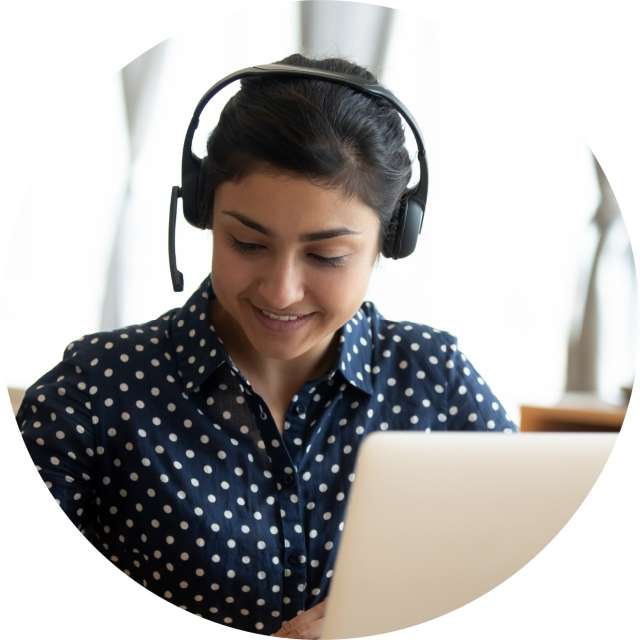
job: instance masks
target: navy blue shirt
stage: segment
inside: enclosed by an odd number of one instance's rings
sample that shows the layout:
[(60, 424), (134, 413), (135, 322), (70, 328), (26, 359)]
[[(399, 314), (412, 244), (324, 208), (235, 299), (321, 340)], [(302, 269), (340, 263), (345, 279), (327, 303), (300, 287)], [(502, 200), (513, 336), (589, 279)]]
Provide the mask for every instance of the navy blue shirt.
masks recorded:
[(29, 388), (16, 417), (25, 443), (45, 483), (75, 525), (119, 569), (167, 601), (205, 618), (249, 632), (271, 634), (285, 621), (325, 599), (330, 584), (358, 449), (367, 434), (376, 431), (517, 430), (500, 403), (459, 348), (453, 335), (418, 323), (387, 321), (369, 301), (340, 330), (340, 352), (334, 367), (320, 378), (306, 382), (291, 399), (280, 434), (267, 406), (230, 358), (209, 319), (209, 304), (214, 295), (209, 275), (185, 305), (144, 324), (84, 336), (66, 346), (62, 361)]

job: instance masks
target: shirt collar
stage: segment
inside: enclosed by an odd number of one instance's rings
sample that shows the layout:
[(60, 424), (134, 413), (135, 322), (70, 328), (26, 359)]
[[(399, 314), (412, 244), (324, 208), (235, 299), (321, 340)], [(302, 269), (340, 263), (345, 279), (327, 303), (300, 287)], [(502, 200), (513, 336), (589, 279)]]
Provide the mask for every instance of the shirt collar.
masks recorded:
[[(197, 392), (204, 382), (224, 363), (237, 371), (229, 357), (223, 344), (209, 318), (209, 302), (215, 298), (210, 273), (182, 307), (178, 309), (171, 319), (171, 333), (175, 355), (178, 365), (178, 374), (187, 390)], [(371, 378), (372, 344), (373, 338), (372, 319), (375, 309), (371, 303), (365, 302), (352, 318), (339, 329), (339, 354), (334, 366), (327, 376), (333, 379), (338, 371), (347, 383), (370, 395), (373, 393)]]
[(373, 392), (371, 381), (371, 365), (373, 353), (372, 345), (373, 341), (372, 316), (371, 312), (375, 313), (375, 309), (371, 303), (365, 302), (352, 318), (340, 330), (340, 351), (336, 366), (347, 382), (371, 396)]
[(187, 301), (175, 314), (171, 320), (171, 332), (175, 355), (178, 363), (178, 374), (181, 378), (186, 389), (192, 391), (197, 392), (202, 384), (219, 366), (228, 361), (226, 351), (209, 318), (209, 302), (213, 297), (213, 292), (210, 273)]

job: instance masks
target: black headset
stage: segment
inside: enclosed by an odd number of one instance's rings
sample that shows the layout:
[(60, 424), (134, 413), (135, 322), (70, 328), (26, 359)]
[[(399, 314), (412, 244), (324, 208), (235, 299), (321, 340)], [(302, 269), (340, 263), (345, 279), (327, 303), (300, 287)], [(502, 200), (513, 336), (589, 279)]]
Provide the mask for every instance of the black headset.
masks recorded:
[(293, 65), (277, 64), (268, 64), (241, 69), (228, 75), (212, 86), (200, 100), (194, 112), (185, 137), (182, 158), (182, 187), (173, 186), (171, 193), (169, 229), (169, 258), (171, 275), (174, 291), (183, 291), (183, 274), (177, 270), (175, 252), (175, 232), (177, 201), (180, 196), (183, 201), (183, 213), (189, 223), (204, 230), (210, 213), (204, 209), (202, 192), (204, 159), (197, 157), (192, 151), (192, 142), (201, 112), (214, 95), (233, 81), (252, 76), (280, 76), (309, 78), (329, 81), (345, 85), (367, 94), (383, 97), (390, 102), (409, 124), (417, 143), (420, 172), (419, 183), (413, 188), (405, 191), (393, 216), (391, 227), (394, 231), (394, 238), (385, 243), (384, 256), (395, 259), (403, 258), (411, 254), (415, 248), (422, 225), (428, 190), (428, 173), (425, 150), (421, 134), (417, 124), (408, 110), (389, 90), (377, 83), (368, 81), (358, 76)]

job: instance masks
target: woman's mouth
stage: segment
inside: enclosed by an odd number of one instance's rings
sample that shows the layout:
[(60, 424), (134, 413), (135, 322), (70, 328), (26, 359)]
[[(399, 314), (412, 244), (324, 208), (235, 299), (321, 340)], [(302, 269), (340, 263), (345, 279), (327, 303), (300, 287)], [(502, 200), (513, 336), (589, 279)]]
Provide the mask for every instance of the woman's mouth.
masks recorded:
[(297, 315), (285, 314), (277, 314), (267, 310), (256, 307), (252, 305), (253, 310), (263, 326), (272, 331), (289, 331), (297, 329), (308, 322), (315, 313), (301, 314)]
[(268, 317), (275, 320), (286, 321), (293, 321), (301, 318), (308, 314), (289, 315), (275, 314), (264, 309), (260, 309), (261, 312)]

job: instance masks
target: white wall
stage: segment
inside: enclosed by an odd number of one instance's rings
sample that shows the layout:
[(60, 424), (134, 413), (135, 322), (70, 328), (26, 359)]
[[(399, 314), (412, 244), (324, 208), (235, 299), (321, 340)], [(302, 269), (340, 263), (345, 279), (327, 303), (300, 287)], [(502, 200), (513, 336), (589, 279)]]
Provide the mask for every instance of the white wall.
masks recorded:
[(40, 82), (32, 117), (12, 121), (27, 124), (19, 130), (22, 140), (15, 148), (24, 151), (23, 162), (10, 167), (11, 199), (3, 214), (1, 267), (6, 275), (5, 284), (1, 292), (7, 329), (2, 356), (7, 370), (7, 383), (11, 386), (26, 387), (60, 360), (64, 348), (73, 338), (98, 329), (105, 289), (107, 268), (114, 234), (114, 215), (121, 205), (129, 159), (123, 98), (119, 77), (113, 74), (71, 79), (66, 75)]

